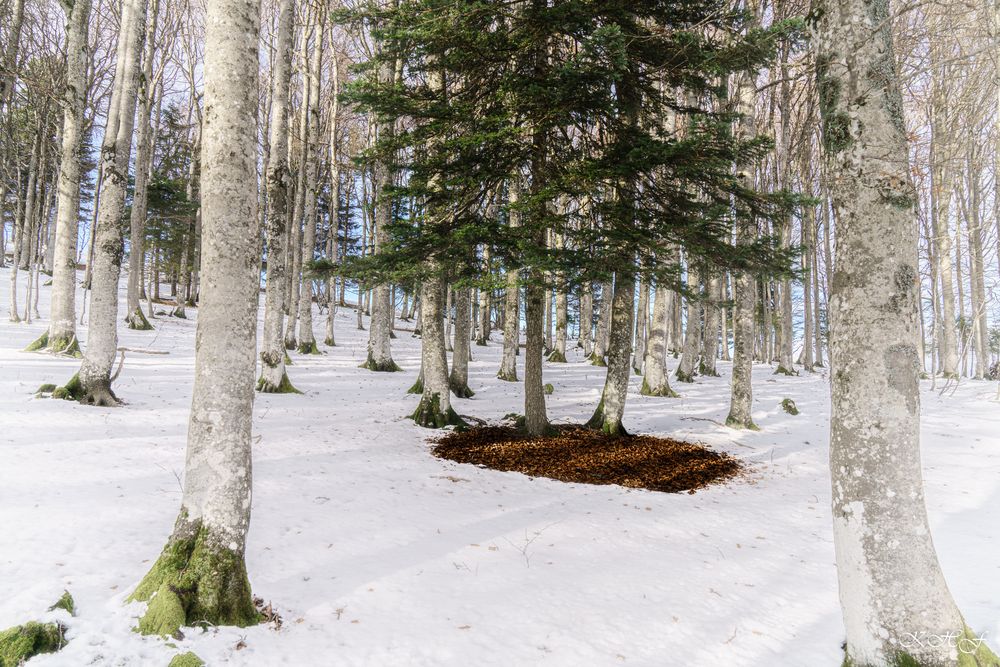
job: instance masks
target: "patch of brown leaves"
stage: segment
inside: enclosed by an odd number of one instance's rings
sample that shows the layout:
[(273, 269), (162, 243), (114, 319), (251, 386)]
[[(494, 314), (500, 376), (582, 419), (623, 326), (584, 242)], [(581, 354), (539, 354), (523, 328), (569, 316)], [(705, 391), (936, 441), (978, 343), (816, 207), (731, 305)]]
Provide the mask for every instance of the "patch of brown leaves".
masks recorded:
[(610, 436), (598, 431), (577, 426), (562, 426), (554, 435), (539, 437), (530, 436), (511, 426), (486, 426), (459, 431), (452, 431), (434, 441), (433, 455), (461, 463), (475, 464), (497, 470), (520, 472), (530, 476), (546, 477), (561, 481), (594, 484), (611, 484), (671, 493), (686, 491), (690, 493), (712, 484), (731, 479), (744, 472), (744, 466), (736, 459), (726, 454), (713, 451), (702, 445), (646, 435), (626, 436)]

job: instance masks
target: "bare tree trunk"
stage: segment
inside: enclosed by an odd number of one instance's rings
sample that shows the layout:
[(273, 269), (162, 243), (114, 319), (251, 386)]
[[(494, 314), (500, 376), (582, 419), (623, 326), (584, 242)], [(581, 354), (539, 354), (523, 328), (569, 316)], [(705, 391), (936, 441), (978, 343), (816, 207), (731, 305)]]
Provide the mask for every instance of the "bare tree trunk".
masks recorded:
[(127, 285), (127, 305), (125, 321), (131, 330), (152, 330), (152, 326), (142, 312), (140, 301), (142, 278), (142, 259), (144, 251), (144, 234), (148, 197), (148, 185), (152, 163), (154, 137), (150, 125), (156, 83), (152, 81), (157, 20), (159, 11), (159, 0), (151, 0), (149, 30), (143, 60), (143, 73), (139, 80), (138, 103), (138, 133), (136, 141), (135, 184), (130, 219), (130, 244), (129, 271)]
[[(693, 382), (701, 348), (701, 305), (696, 299), (691, 298), (687, 300), (687, 319), (683, 346), (680, 363), (675, 373), (676, 378), (680, 381), (689, 383)], [(697, 294), (700, 289), (698, 271), (689, 264), (688, 269), (688, 290), (693, 294)]]
[[(331, 202), (328, 249), (328, 260), (335, 265), (339, 263), (339, 213), (341, 192), (339, 154), (339, 94), (340, 90), (339, 71), (339, 59), (335, 49), (332, 54), (333, 72), (333, 93), (330, 111), (330, 182)], [(327, 283), (329, 297), (324, 344), (328, 346), (335, 346), (335, 318), (338, 304), (336, 298), (337, 283), (335, 278), (328, 278)]]
[(606, 378), (600, 403), (588, 423), (588, 427), (598, 429), (609, 435), (627, 435), (622, 422), (627, 395), (630, 373), (630, 363), (633, 329), (633, 307), (635, 296), (635, 276), (622, 271), (616, 272)]
[(283, 341), (284, 300), (286, 285), (286, 247), (290, 172), (288, 162), (288, 134), (289, 100), (295, 7), (295, 0), (280, 0), (272, 75), (271, 108), (272, 116), (269, 131), (269, 141), (271, 148), (266, 166), (267, 210), (266, 226), (267, 256), (265, 299), (265, 311), (261, 353), (262, 371), (257, 383), (257, 390), (267, 393), (293, 393), (297, 391), (288, 378), (284, 362), (285, 352)]
[(445, 348), (443, 297), (445, 286), (440, 278), (428, 278), (422, 283), (420, 299), (422, 312), (421, 360), (422, 366), (422, 394), (420, 402), (412, 417), (418, 425), (431, 428), (441, 428), (447, 425), (463, 423), (451, 406), (447, 356)]
[(596, 331), (594, 350), (591, 356), (591, 364), (598, 366), (606, 366), (605, 360), (608, 350), (612, 311), (613, 291), (612, 283), (608, 282), (601, 284), (601, 297), (598, 320)]
[(706, 292), (707, 300), (704, 307), (704, 328), (701, 360), (699, 366), (699, 374), (707, 376), (718, 376), (716, 365), (719, 343), (719, 318), (718, 295), (720, 284), (718, 276), (711, 276), (706, 285)]
[[(491, 302), (492, 290), (481, 286), (479, 293), (479, 314), (478, 327), (476, 337), (476, 346), (486, 346), (490, 340), (491, 326)], [(492, 271), (490, 253), (488, 246), (483, 248), (483, 274), (490, 277)]]
[(119, 58), (115, 78), (115, 89), (118, 95), (112, 94), (110, 106), (115, 112), (110, 114), (101, 153), (101, 162), (104, 175), (100, 208), (98, 216), (91, 290), (88, 340), (80, 372), (63, 388), (67, 395), (93, 405), (113, 406), (119, 403), (111, 388), (111, 371), (117, 349), (118, 289), (124, 245), (124, 213), (139, 74), (139, 64), (146, 32), (146, 0), (132, 0), (122, 15), (128, 17), (120, 41), (126, 42), (119, 50)]
[(591, 280), (587, 280), (583, 284), (581, 288), (579, 312), (579, 332), (578, 345), (582, 350), (584, 356), (589, 358), (593, 352), (593, 339), (592, 335), (593, 325), (593, 289)]
[(452, 356), (452, 369), (449, 382), (451, 390), (458, 398), (471, 398), (475, 393), (468, 387), (468, 364), (470, 355), (471, 313), (471, 288), (463, 287), (455, 290), (455, 333), (454, 350)]
[(647, 327), (649, 316), (649, 285), (640, 277), (638, 285), (639, 294), (638, 301), (638, 309), (635, 316), (632, 368), (637, 375), (642, 375), (646, 351)]
[(81, 177), (80, 150), (82, 139), (88, 44), (88, 30), (91, 0), (74, 0), (68, 19), (66, 32), (67, 72), (63, 97), (64, 109), (61, 164), (58, 187), (59, 204), (57, 213), (49, 328), (45, 336), (45, 347), (49, 352), (80, 356), (80, 347), (76, 335), (75, 295), (76, 285), (76, 259)]
[(677, 393), (670, 388), (666, 360), (667, 349), (666, 342), (667, 329), (669, 325), (667, 316), (670, 296), (670, 291), (664, 284), (656, 285), (653, 308), (653, 319), (645, 352), (644, 373), (641, 395), (651, 396), (678, 397)]
[(205, 63), (205, 130), (203, 144), (202, 206), (205, 214), (201, 298), (196, 337), (196, 371), (188, 437), (184, 491), (180, 512), (163, 553), (132, 595), (132, 599), (149, 600), (149, 608), (138, 624), (142, 633), (168, 635), (193, 622), (245, 626), (259, 622), (248, 582), (244, 554), (251, 507), (251, 438), (259, 280), (259, 238), (256, 185), (259, 0), (209, 0), (207, 4)]
[(887, 0), (815, 1), (813, 7), (817, 74), (823, 124), (823, 141), (837, 223), (837, 265), (830, 298), (830, 342), (832, 401), (830, 469), (832, 477), (834, 541), (846, 633), (846, 661), (859, 667), (911, 664), (948, 666), (1000, 664), (984, 643), (962, 658), (949, 641), (912, 643), (907, 637), (968, 637), (970, 633), (947, 588), (933, 547), (924, 502), (919, 447), (918, 272), (918, 239), (899, 84), (895, 70), (889, 9)]

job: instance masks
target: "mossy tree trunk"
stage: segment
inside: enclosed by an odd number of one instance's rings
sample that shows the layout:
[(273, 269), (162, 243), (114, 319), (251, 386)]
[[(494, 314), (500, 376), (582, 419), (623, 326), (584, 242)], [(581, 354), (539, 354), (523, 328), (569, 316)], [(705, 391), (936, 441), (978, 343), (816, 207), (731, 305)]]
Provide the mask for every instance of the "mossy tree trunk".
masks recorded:
[(269, 132), (270, 150), (266, 167), (267, 207), (266, 227), (267, 257), (264, 328), (260, 355), (262, 367), (257, 389), (266, 393), (278, 393), (285, 387), (291, 387), (284, 362), (285, 352), (283, 341), (284, 302), (286, 285), (286, 245), (289, 191), (288, 138), (289, 96), (293, 42), (294, 0), (281, 0), (279, 7), (274, 61), (272, 73), (271, 108), (272, 114)]
[(188, 435), (184, 491), (179, 516), (165, 549), (132, 597), (151, 601), (139, 629), (146, 633), (173, 634), (178, 624), (249, 625), (258, 621), (247, 577), (244, 554), (251, 504), (251, 437), (259, 279), (256, 176), (259, 0), (208, 0), (206, 21), (202, 204), (204, 213), (200, 305), (196, 338), (195, 380)]
[(950, 641), (911, 642), (910, 637), (966, 637), (969, 631), (946, 585), (931, 538), (924, 500), (920, 458), (919, 323), (918, 301), (919, 275), (916, 194), (910, 178), (902, 99), (893, 51), (891, 17), (888, 0), (815, 0), (813, 33), (828, 185), (837, 221), (835, 273), (830, 297), (831, 423), (830, 461), (835, 551), (846, 634), (846, 659), (852, 666), (920, 665), (993, 667), (1000, 662), (983, 643), (974, 654), (958, 652)]

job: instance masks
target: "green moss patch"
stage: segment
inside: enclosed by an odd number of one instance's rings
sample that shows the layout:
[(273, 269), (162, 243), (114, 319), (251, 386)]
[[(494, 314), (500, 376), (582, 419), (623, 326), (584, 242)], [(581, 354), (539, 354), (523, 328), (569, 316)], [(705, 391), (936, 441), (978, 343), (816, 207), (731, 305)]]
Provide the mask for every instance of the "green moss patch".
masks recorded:
[(44, 333), (27, 346), (25, 347), (23, 351), (28, 352), (33, 352), (43, 350), (48, 347), (49, 335), (47, 329)]
[(790, 398), (786, 398), (781, 401), (781, 406), (784, 411), (789, 414), (794, 416), (800, 413), (794, 401)]
[(141, 305), (125, 319), (129, 329), (136, 330), (153, 330), (154, 327), (152, 326), (142, 311)]
[(169, 667), (202, 667), (206, 664), (197, 655), (192, 652), (188, 652), (176, 655), (167, 666)]
[(257, 391), (264, 393), (269, 393), (302, 394), (304, 393), (293, 386), (288, 377), (287, 373), (283, 373), (280, 381), (277, 386), (266, 380), (262, 375), (258, 380), (256, 387)]
[(448, 425), (461, 426), (467, 425), (449, 405), (447, 412), (442, 411), (440, 405), (440, 395), (436, 393), (430, 396), (423, 396), (416, 410), (412, 413), (411, 418), (419, 425), (428, 428), (443, 428)]
[(68, 612), (71, 616), (75, 616), (75, 604), (74, 600), (68, 591), (64, 591), (61, 597), (53, 605), (48, 608), (48, 611), (53, 611), (57, 609), (62, 609)]
[(65, 627), (57, 623), (40, 623), (32, 621), (20, 626), (16, 626), (0, 632), (0, 667), (17, 667), (30, 658), (43, 653), (54, 653), (65, 646)]
[(156, 562), (128, 600), (149, 601), (147, 612), (139, 622), (139, 631), (145, 634), (173, 634), (180, 626), (201, 624), (247, 626), (259, 623), (260, 616), (254, 607), (244, 561), (240, 554), (214, 544), (205, 528), (198, 523), (177, 529)]
[(52, 393), (52, 398), (56, 399), (75, 400), (81, 400), (85, 393), (78, 374), (75, 374), (64, 386), (56, 388)]

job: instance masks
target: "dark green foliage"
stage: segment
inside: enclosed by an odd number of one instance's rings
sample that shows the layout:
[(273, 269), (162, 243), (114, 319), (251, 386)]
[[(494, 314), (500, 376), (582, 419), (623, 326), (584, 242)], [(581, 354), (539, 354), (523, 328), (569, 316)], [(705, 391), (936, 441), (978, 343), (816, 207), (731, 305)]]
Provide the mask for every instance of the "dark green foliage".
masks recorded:
[[(774, 275), (788, 274), (794, 248), (781, 249), (777, 239), (763, 235), (753, 243), (734, 247), (729, 236), (735, 217), (781, 220), (798, 201), (788, 193), (766, 194), (744, 186), (734, 173), (757, 162), (771, 147), (766, 138), (736, 139), (730, 130), (734, 117), (717, 82), (738, 71), (755, 70), (772, 58), (778, 45), (798, 39), (804, 27), (799, 19), (744, 32), (747, 16), (720, 0), (693, 0), (577, 3), (531, 0), (514, 5), (493, 0), (416, 0), (388, 7), (366, 1), (337, 14), (340, 21), (366, 24), (380, 45), (374, 57), (360, 67), (363, 76), (345, 92), (346, 100), (386, 121), (407, 117), (406, 127), (381, 139), (362, 161), (388, 163), (408, 179), (378, 195), (397, 202), (390, 243), (376, 256), (321, 269), (368, 280), (417, 281), (433, 270), (455, 284), (484, 281), (477, 249), (485, 246), (504, 268), (531, 268), (564, 282), (605, 279), (621, 266), (639, 262), (644, 272), (677, 283), (676, 269), (654, 260), (666, 242), (682, 245), (694, 263)], [(376, 75), (384, 64), (406, 62), (402, 80), (393, 84)], [(554, 249), (539, 241), (550, 228), (567, 235), (566, 248)], [(556, 206), (558, 201), (588, 198), (588, 208)], [(511, 182), (524, 180), (517, 203), (510, 201)], [(517, 212), (519, 226), (505, 224)], [(414, 208), (399, 202), (422, 202)]]

